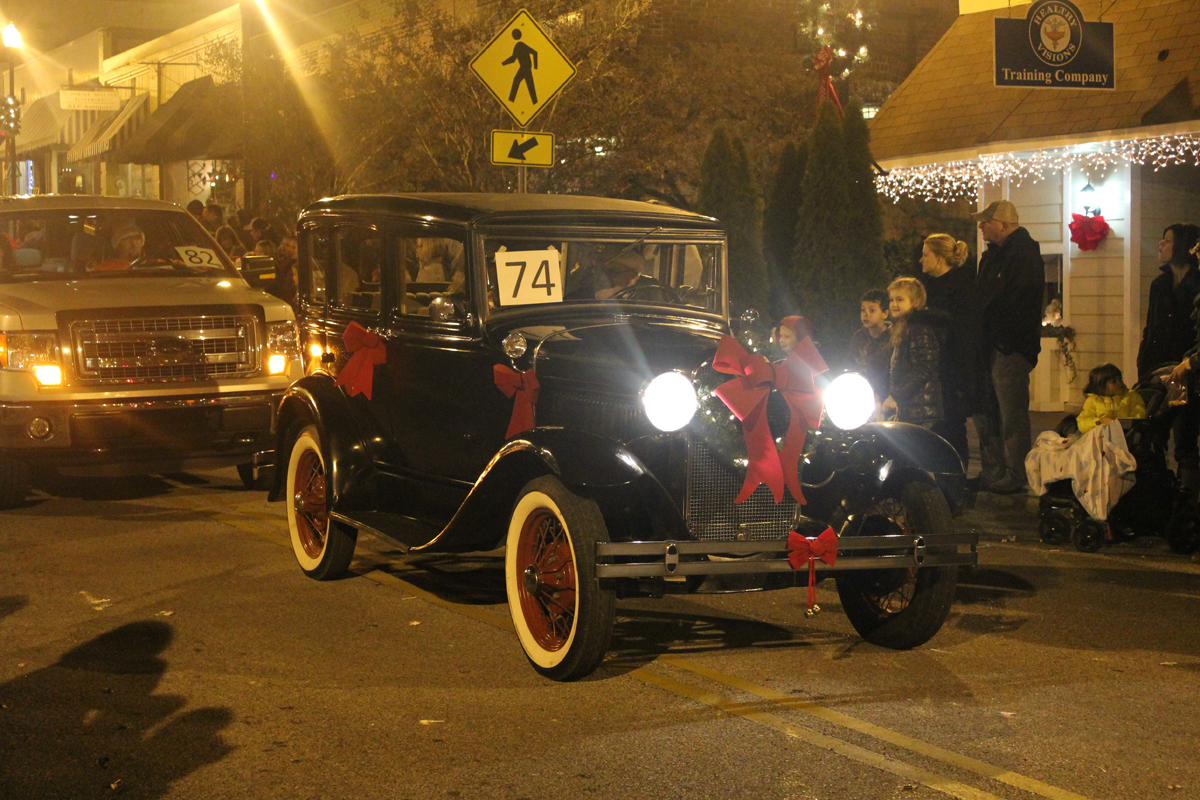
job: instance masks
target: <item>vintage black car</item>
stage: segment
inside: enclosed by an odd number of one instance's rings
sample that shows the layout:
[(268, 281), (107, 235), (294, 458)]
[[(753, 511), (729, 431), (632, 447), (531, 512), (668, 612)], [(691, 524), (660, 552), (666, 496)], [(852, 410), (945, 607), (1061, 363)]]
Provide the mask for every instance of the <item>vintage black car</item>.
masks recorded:
[(522, 647), (538, 673), (563, 681), (587, 675), (602, 661), (614, 626), (614, 598), (725, 588), (771, 588), (809, 584), (811, 567), (836, 576), (841, 603), (858, 632), (872, 642), (899, 649), (920, 645), (936, 633), (949, 613), (959, 565), (975, 563), (975, 536), (954, 533), (948, 500), (963, 483), (962, 465), (950, 445), (919, 426), (865, 423), (874, 406), (868, 385), (852, 374), (825, 387), (826, 419), (821, 418), (818, 355), (806, 339), (808, 358), (792, 376), (732, 337), (726, 295), (726, 236), (712, 218), (655, 204), (573, 196), (474, 194), (415, 194), (331, 198), (312, 204), (300, 215), (300, 328), (307, 375), (291, 386), (279, 409), (275, 498), (285, 497), (293, 550), (304, 572), (315, 579), (334, 579), (349, 569), (359, 530), (383, 536), (412, 554), (504, 550), (508, 603)]

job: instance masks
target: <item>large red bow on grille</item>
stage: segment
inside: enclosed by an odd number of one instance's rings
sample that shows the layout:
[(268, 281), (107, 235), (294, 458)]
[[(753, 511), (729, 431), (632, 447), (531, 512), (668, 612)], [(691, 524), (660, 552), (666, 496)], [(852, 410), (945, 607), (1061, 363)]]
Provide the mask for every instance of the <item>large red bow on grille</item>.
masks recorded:
[(338, 375), (334, 385), (345, 386), (350, 397), (362, 393), (369, 401), (372, 396), (374, 367), (386, 363), (386, 344), (378, 334), (368, 331), (356, 322), (351, 321), (347, 326), (342, 336), (346, 349), (351, 355), (347, 362)]
[[(819, 425), (823, 403), (812, 377), (827, 369), (810, 338), (805, 337), (788, 358), (774, 365), (761, 355), (747, 352), (737, 340), (730, 336), (723, 336), (712, 365), (716, 371), (739, 376), (720, 385), (714, 392), (742, 423), (748, 463), (745, 481), (734, 503), (744, 502), (760, 484), (766, 483), (777, 503), (782, 501), (784, 483), (798, 502), (804, 503), (798, 475), (798, 461), (802, 452), (807, 427)], [(791, 413), (782, 462), (773, 440), (766, 414), (768, 397), (772, 389), (779, 390), (787, 403)]]
[(815, 564), (818, 559), (832, 567), (836, 562), (838, 551), (838, 538), (831, 526), (814, 539), (807, 538), (794, 531), (790, 532), (788, 537), (789, 561), (793, 569), (798, 570), (807, 564), (809, 571), (808, 596), (808, 607), (810, 611), (815, 608)]
[(519, 371), (498, 363), (494, 368), (494, 382), (506, 397), (514, 397), (514, 404), (509, 426), (504, 437), (510, 439), (519, 433), (535, 428), (535, 407), (540, 391), (540, 384), (533, 370)]

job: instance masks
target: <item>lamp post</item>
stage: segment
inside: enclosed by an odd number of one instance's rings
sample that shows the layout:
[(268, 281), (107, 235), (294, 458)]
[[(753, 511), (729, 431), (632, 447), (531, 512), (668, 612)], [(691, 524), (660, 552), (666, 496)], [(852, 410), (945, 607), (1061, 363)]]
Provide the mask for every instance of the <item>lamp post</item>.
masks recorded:
[(19, 113), (15, 91), (15, 55), (11, 50), (22, 47), (22, 36), (14, 24), (9, 23), (2, 33), (4, 52), (9, 68), (8, 95), (6, 99), (5, 117), (7, 158), (10, 181), (10, 194), (16, 196), (19, 192), (16, 168), (16, 156), (15, 137), (18, 129)]

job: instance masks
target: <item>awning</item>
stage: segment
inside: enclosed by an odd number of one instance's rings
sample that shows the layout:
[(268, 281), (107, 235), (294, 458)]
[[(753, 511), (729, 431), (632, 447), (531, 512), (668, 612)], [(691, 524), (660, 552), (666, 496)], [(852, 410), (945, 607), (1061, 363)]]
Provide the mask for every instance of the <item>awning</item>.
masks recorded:
[(149, 115), (149, 93), (143, 93), (126, 100), (117, 110), (105, 113), (93, 124), (67, 154), (67, 161), (74, 162), (100, 159), (105, 153), (116, 149), (131, 137)]
[(158, 163), (194, 159), (224, 159), (240, 156), (241, 124), (241, 106), (236, 84), (216, 85), (211, 76), (205, 76), (184, 84), (165, 102), (156, 109), (122, 146), (112, 152), (111, 159), (123, 163)]
[(39, 98), (32, 103), (27, 112), (22, 115), (21, 132), (16, 136), (15, 148), (17, 157), (28, 157), (39, 151), (56, 146), (69, 147), (78, 141), (99, 116), (109, 112), (91, 111), (74, 111), (62, 109), (59, 99), (59, 92)]

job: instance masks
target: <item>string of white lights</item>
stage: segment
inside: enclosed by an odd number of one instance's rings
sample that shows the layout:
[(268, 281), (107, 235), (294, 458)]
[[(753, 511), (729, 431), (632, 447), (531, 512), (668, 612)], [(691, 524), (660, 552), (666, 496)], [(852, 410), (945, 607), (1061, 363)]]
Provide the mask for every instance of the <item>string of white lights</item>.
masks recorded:
[(904, 197), (927, 200), (946, 201), (977, 198), (984, 184), (997, 184), (1006, 179), (1018, 186), (1026, 180), (1036, 183), (1050, 174), (1062, 173), (1080, 167), (1088, 177), (1102, 177), (1121, 163), (1153, 166), (1155, 171), (1166, 166), (1188, 164), (1200, 167), (1200, 136), (1185, 134), (1077, 145), (1026, 152), (983, 155), (977, 159), (909, 167), (899, 167), (876, 177), (877, 192), (895, 202)]

